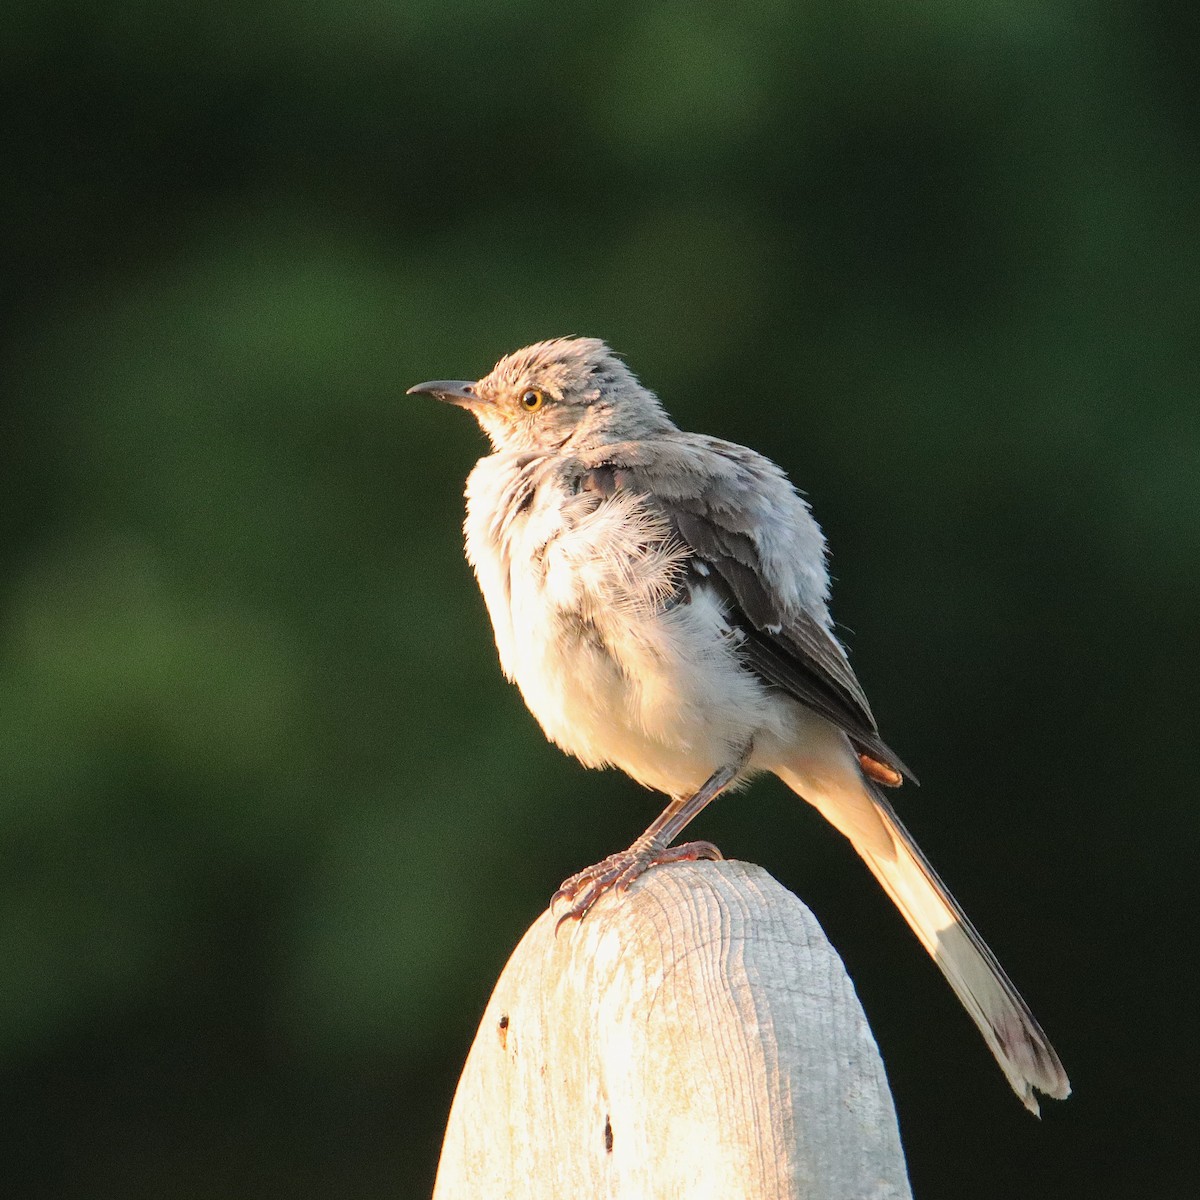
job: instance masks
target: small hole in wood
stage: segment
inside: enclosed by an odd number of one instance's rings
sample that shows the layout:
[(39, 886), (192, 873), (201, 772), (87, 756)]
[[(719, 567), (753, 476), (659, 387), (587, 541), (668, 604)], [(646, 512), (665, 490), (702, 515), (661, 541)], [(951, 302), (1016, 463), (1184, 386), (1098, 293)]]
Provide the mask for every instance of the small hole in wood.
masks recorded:
[(508, 1014), (502, 1014), (498, 1023), (498, 1032), (502, 1050), (506, 1048), (507, 1036), (510, 1020)]
[(606, 1114), (604, 1130), (604, 1135), (605, 1149), (607, 1153), (611, 1153), (613, 1149), (613, 1134), (610, 1117)]

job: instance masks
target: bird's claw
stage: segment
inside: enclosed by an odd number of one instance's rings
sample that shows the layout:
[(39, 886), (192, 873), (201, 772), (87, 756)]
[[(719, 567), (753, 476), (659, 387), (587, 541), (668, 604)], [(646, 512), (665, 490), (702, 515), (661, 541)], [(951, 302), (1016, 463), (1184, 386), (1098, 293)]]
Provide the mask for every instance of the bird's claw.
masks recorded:
[(614, 854), (568, 878), (552, 896), (550, 906), (552, 910), (563, 900), (568, 904), (555, 923), (555, 934), (567, 922), (573, 920), (581, 921), (605, 892), (612, 891), (619, 895), (625, 893), (640, 876), (651, 867), (675, 862), (723, 859), (720, 850), (711, 842), (697, 841), (666, 848), (650, 843), (636, 843), (627, 849)]

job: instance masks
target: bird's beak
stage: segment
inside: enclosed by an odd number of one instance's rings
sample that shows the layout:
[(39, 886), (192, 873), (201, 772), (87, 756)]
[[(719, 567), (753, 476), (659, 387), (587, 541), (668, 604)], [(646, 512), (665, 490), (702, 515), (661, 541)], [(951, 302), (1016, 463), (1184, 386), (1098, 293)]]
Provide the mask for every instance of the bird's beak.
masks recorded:
[(441, 380), (424, 382), (407, 389), (406, 395), (428, 394), (442, 401), (464, 407), (468, 407), (478, 402), (479, 398), (475, 391), (475, 384), (470, 381)]

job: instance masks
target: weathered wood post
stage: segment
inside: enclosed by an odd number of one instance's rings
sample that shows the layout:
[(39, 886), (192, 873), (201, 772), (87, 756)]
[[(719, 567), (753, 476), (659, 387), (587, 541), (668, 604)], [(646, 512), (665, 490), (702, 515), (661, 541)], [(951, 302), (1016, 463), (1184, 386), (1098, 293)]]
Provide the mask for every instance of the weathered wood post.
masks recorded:
[(652, 869), (624, 897), (605, 896), (581, 924), (565, 926), (556, 938), (552, 915), (543, 912), (519, 944), (496, 985), (462, 1073), (443, 1144), (434, 1200), (568, 1200), (603, 1196), (625, 1200), (792, 1200), (891, 1200), (910, 1196), (896, 1119), (881, 1059), (845, 969), (807, 908), (759, 867), (739, 862), (705, 862)]

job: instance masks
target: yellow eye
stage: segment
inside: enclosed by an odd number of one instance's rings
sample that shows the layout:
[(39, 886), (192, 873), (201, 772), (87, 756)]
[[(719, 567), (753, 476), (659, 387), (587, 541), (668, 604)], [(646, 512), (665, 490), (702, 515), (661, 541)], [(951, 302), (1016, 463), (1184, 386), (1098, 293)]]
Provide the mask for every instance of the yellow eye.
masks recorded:
[(526, 411), (531, 412), (537, 411), (544, 402), (545, 397), (542, 391), (535, 389), (527, 389), (521, 394), (520, 401), (522, 406)]

